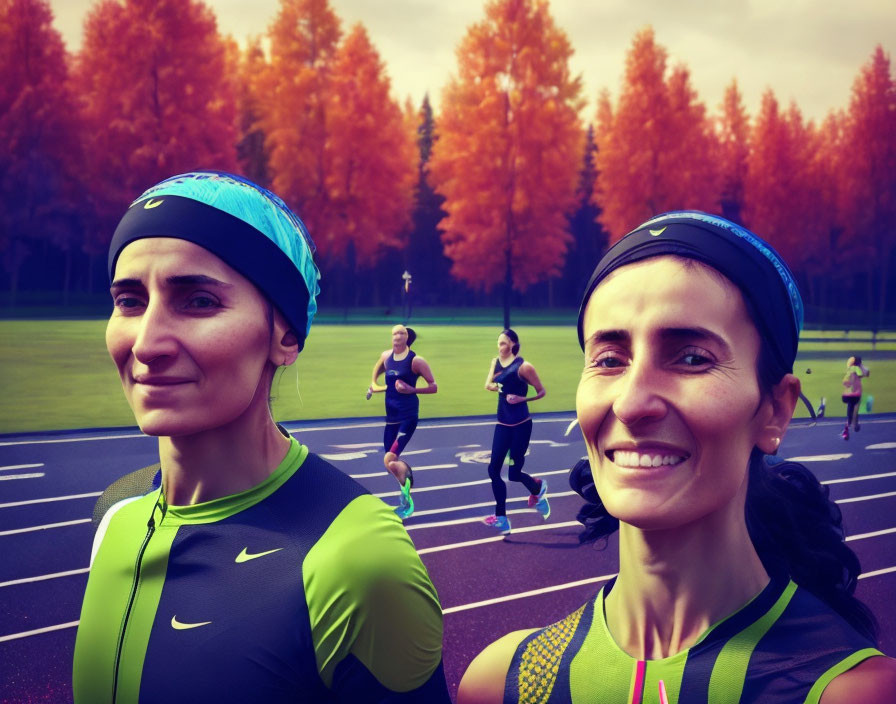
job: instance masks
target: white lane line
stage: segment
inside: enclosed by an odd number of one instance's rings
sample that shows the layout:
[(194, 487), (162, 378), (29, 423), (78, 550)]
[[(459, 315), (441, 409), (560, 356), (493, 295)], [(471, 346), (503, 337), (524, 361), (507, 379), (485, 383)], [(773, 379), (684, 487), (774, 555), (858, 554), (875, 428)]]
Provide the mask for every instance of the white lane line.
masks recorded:
[(589, 578), (515, 594), (490, 599), (448, 608), (442, 610), (444, 615), (495, 604), (538, 595), (601, 582), (607, 581), (617, 574), (611, 574), (597, 577)]
[(889, 573), (896, 572), (896, 566), (891, 566), (893, 567), (884, 568), (861, 574), (857, 579), (861, 579), (880, 575)]
[[(590, 578), (515, 594), (448, 608), (442, 611), (445, 615), (462, 611), (540, 594), (553, 592), (608, 580), (616, 575), (605, 575), (598, 577)], [(78, 626), (79, 620), (67, 623), (55, 625), (29, 631), (0, 636), (0, 642), (8, 641), (54, 631), (61, 630)], [(890, 573), (896, 572), (896, 566), (876, 570), (861, 574), (858, 579), (868, 578)]]
[[(418, 466), (411, 467), (415, 473), (416, 472), (424, 471), (434, 469), (439, 469), (456, 468), (458, 464), (442, 464), (438, 465)], [(377, 477), (380, 476), (390, 476), (390, 473), (386, 471), (377, 472), (348, 475), (353, 479)]]
[[(413, 492), (415, 493), (450, 489), (491, 483), (490, 479), (480, 480), (428, 487), (414, 488)], [(539, 472), (537, 476), (549, 476), (559, 474), (567, 474), (571, 471), (568, 469), (543, 472)], [(398, 496), (401, 492), (401, 490), (388, 492), (377, 493), (373, 495), (380, 498)]]
[[(497, 535), (486, 538), (420, 549), (416, 551), (420, 555), (448, 550), (500, 541), (504, 540), (505, 535)], [(523, 533), (536, 532), (560, 528), (573, 527), (582, 527), (580, 523), (576, 521), (532, 526), (515, 529), (511, 535)]]
[[(49, 444), (137, 438), (149, 437), (142, 433), (125, 433), (127, 434), (85, 437), (79, 438), (61, 438), (0, 442), (0, 446), (12, 446), (36, 444)], [(301, 427), (288, 430), (290, 434), (334, 430), (348, 430), (362, 428), (375, 428), (382, 427), (383, 421), (362, 423), (347, 425), (312, 427)], [(423, 430), (447, 428), (487, 426), (494, 426), (494, 420), (476, 422), (436, 424), (430, 425), (418, 425), (416, 431)], [(557, 418), (543, 419), (533, 418), (533, 423), (544, 423), (569, 422), (569, 418)], [(882, 422), (882, 421), (868, 421), (862, 423)]]
[(0, 467), (0, 471), (11, 470), (27, 469), (36, 468), (44, 466), (44, 463), (38, 463), (34, 464), (24, 464), (5, 466)]
[[(442, 611), (444, 615), (515, 600), (538, 595), (607, 581), (617, 574), (610, 574), (547, 587), (471, 603), (447, 608)], [(859, 579), (868, 578), (889, 573), (896, 572), (895, 566), (860, 574)]]
[(24, 632), (0, 636), (0, 642), (8, 641), (54, 631), (61, 630), (78, 626), (79, 620), (67, 623), (55, 625)]
[[(418, 529), (481, 522), (485, 516), (476, 516), (437, 522), (423, 522), (404, 526), (409, 531)], [(448, 512), (481, 507), (494, 507), (494, 501), (455, 507), (447, 509), (438, 509), (427, 511), (415, 512), (414, 516), (417, 516), (436, 513)], [(572, 491), (567, 492), (551, 493), (547, 495), (550, 499), (577, 495)], [(526, 508), (508, 510), (507, 514), (531, 513), (535, 509)], [(528, 500), (528, 496), (519, 498), (508, 499), (507, 504), (513, 501), (518, 502), (524, 502)]]
[(866, 450), (891, 449), (896, 448), (896, 442), (886, 442), (866, 446)]
[(65, 527), (73, 525), (87, 523), (91, 522), (91, 518), (90, 518), (41, 525), (24, 528), (0, 531), (0, 536), (10, 535), (36, 531), (60, 527)]
[(382, 446), (382, 442), (373, 442), (371, 443), (338, 444), (332, 445), (330, 446), (338, 449), (344, 449), (355, 450), (365, 448), (379, 448)]
[(0, 504), (0, 508), (4, 508), (58, 501), (84, 498), (100, 496), (103, 492), (92, 492), (80, 494), (55, 497), (51, 497), (40, 499), (25, 500)]
[(846, 541), (859, 540), (889, 534), (896, 533), (896, 528), (890, 528), (877, 531), (860, 534), (852, 535), (845, 538)]
[(891, 491), (893, 492), (889, 492), (872, 495), (841, 499), (834, 501), (838, 504), (870, 500), (887, 497), (896, 496), (896, 491)]
[(828, 480), (820, 482), (822, 484), (830, 484), (850, 482), (896, 476), (896, 472), (889, 472), (883, 473), (862, 476)]
[(833, 461), (851, 458), (853, 453), (846, 453), (844, 454), (829, 454), (791, 457), (786, 459), (786, 461), (795, 462), (810, 462)]
[(28, 473), (26, 474), (0, 475), (0, 481), (12, 480), (25, 479), (37, 478), (44, 477), (46, 473)]
[(31, 583), (39, 581), (52, 579), (75, 575), (81, 574), (89, 572), (89, 568), (83, 568), (72, 570), (26, 578), (17, 579), (4, 582), (0, 582), (0, 588), (20, 584)]
[(433, 449), (420, 449), (416, 450), (408, 451), (404, 451), (401, 453), (401, 457), (413, 455), (417, 455), (431, 452)]
[(122, 439), (148, 437), (140, 432), (135, 434), (129, 434), (106, 436), (99, 436), (76, 438), (60, 438), (48, 439), (4, 442), (0, 442), (0, 446), (13, 446), (37, 444), (51, 444), (92, 441)]
[[(429, 515), (435, 515), (443, 513), (450, 513), (461, 510), (489, 507), (493, 507), (495, 503), (493, 500), (484, 502), (468, 504), (461, 506), (456, 506), (443, 508), (415, 511), (414, 517), (419, 517)], [(559, 492), (550, 494), (551, 497), (562, 497), (575, 495), (575, 491)], [(525, 502), (529, 499), (526, 495), (522, 497), (508, 498), (506, 503)]]

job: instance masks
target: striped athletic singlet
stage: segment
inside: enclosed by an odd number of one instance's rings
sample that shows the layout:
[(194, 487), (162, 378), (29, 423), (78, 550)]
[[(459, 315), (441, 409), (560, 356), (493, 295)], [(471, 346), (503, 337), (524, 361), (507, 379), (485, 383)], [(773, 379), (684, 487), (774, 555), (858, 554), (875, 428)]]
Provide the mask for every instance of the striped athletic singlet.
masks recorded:
[(563, 620), (527, 636), (517, 648), (507, 675), (504, 701), (508, 704), (553, 704), (571, 702), (575, 704), (659, 704), (659, 680), (664, 682), (669, 704), (730, 704), (739, 703), (772, 704), (817, 703), (825, 687), (833, 678), (880, 651), (819, 599), (789, 580), (772, 580), (766, 588), (745, 606), (707, 630), (693, 647), (662, 660), (638, 661), (619, 649), (607, 629), (604, 612), (604, 594), (613, 586), (611, 581), (596, 597)]

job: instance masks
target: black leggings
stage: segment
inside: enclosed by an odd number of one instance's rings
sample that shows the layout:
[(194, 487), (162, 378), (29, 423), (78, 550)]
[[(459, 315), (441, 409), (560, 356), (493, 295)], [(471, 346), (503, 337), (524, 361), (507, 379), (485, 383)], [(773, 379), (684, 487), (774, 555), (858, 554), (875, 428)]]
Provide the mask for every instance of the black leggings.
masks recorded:
[(393, 423), (386, 423), (383, 438), (384, 452), (392, 452), (397, 455), (400, 455), (412, 437), (417, 425), (418, 418), (414, 417)]
[(861, 397), (862, 396), (851, 396), (843, 395), (842, 398), (843, 402), (847, 405), (846, 426), (847, 427), (854, 422), (857, 427), (858, 423), (858, 407)]
[(522, 472), (525, 457), (532, 431), (532, 420), (528, 419), (523, 423), (513, 426), (499, 424), (495, 426), (491, 455), (488, 472), (496, 502), (495, 516), (506, 516), (506, 486), (501, 477), (501, 469), (509, 451), (510, 459), (508, 478), (512, 481), (522, 482), (530, 494), (537, 495), (540, 487), (538, 482), (529, 475)]

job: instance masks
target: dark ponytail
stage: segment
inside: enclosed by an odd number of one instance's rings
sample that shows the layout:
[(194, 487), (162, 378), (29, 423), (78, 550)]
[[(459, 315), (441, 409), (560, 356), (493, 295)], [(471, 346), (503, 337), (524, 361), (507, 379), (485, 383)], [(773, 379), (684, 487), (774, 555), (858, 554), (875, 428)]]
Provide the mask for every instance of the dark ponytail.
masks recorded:
[(409, 349), (416, 339), (417, 335), (413, 328), (405, 326), (407, 334), (407, 341), (406, 343)]
[[(829, 489), (820, 483), (811, 471), (799, 464), (790, 461), (769, 466), (760, 450), (754, 448), (750, 458), (748, 486), (745, 513), (747, 527), (754, 546), (769, 575), (788, 577), (826, 603), (861, 634), (876, 644), (877, 624), (872, 612), (853, 595), (861, 569), (857, 555), (845, 544), (841, 510), (829, 497)], [(581, 543), (605, 540), (618, 529), (619, 521), (607, 511), (596, 490), (588, 461), (580, 460), (570, 474), (570, 487), (586, 500), (576, 519), (586, 527), (579, 537)]]
[(846, 544), (840, 508), (829, 497), (829, 488), (821, 484), (810, 470), (795, 462), (785, 462), (769, 466), (760, 450), (754, 449), (750, 459), (749, 480), (745, 513), (747, 526), (751, 539), (768, 574), (788, 575), (799, 585), (812, 593), (831, 607), (860, 633), (875, 643), (877, 639), (877, 623), (871, 611), (853, 595), (861, 569), (858, 557)]
[(500, 333), (504, 335), (512, 342), (512, 346), (511, 350), (514, 355), (518, 354), (520, 349), (519, 338), (516, 332), (510, 328), (506, 328)]

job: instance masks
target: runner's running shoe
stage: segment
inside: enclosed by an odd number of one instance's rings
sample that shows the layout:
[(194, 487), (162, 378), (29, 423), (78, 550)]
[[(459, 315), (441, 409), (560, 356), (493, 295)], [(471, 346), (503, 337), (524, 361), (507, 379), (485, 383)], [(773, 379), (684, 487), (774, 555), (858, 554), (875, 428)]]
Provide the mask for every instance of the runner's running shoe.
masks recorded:
[(544, 521), (549, 518), (551, 511), (549, 502), (546, 496), (547, 492), (547, 483), (544, 479), (539, 479), (540, 484), (539, 493), (536, 495), (530, 495), (528, 498), (528, 504), (529, 508), (535, 508), (541, 515)]
[(499, 516), (491, 515), (482, 520), (486, 525), (496, 529), (503, 535), (507, 535), (511, 533), (511, 526), (509, 521), (506, 516)]
[(848, 427), (842, 431), (841, 436), (844, 440), (849, 440), (849, 432)]
[(406, 498), (402, 494), (401, 504), (395, 511), (399, 518), (403, 520), (408, 518), (413, 515), (415, 508), (413, 499), (409, 494)]

